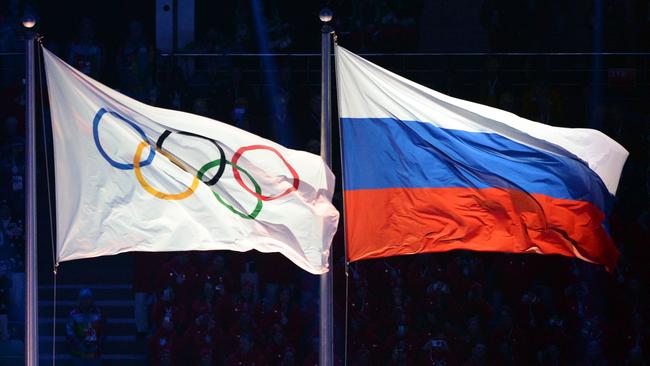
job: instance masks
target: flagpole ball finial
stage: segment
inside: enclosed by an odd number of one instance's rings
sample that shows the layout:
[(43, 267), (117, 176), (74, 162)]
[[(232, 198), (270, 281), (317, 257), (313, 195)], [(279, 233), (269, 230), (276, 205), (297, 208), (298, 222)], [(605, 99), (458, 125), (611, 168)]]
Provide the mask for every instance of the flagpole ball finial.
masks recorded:
[(326, 7), (322, 9), (319, 14), (319, 18), (322, 22), (326, 23), (331, 21), (333, 17), (333, 13), (332, 10)]
[(22, 24), (25, 28), (30, 29), (34, 28), (36, 24), (36, 19), (33, 15), (27, 14), (22, 19)]

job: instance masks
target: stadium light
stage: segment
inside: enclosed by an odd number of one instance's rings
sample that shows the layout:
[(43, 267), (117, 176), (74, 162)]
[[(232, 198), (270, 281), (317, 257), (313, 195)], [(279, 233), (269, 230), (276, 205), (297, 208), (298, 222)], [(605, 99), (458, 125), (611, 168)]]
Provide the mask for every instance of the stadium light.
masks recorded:
[(326, 23), (331, 21), (333, 17), (333, 13), (332, 10), (326, 7), (321, 10), (319, 14), (319, 17), (322, 22)]
[(22, 24), (25, 28), (30, 29), (36, 26), (36, 19), (34, 16), (30, 15), (25, 15), (22, 20)]

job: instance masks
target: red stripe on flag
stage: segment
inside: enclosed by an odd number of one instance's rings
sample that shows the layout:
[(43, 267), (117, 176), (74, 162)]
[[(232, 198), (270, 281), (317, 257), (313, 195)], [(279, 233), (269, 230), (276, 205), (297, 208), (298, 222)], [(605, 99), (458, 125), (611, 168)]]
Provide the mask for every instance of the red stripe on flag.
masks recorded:
[(587, 202), (554, 198), (538, 194), (528, 194), (518, 190), (495, 188), (474, 189), (464, 188), (391, 188), (368, 190), (353, 190), (345, 192), (345, 208), (347, 227), (347, 253), (350, 261), (399, 255), (433, 252), (442, 252), (458, 249), (499, 252), (553, 254), (580, 258), (584, 260), (605, 265), (609, 270), (615, 266), (619, 253), (603, 226), (604, 214), (596, 206)]

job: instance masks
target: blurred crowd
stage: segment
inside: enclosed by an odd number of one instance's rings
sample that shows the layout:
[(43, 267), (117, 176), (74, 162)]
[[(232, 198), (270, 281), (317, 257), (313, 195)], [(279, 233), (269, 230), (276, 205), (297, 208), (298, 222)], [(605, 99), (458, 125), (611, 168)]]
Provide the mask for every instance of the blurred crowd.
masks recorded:
[[(2, 172), (0, 176), (0, 342), (9, 340), (13, 321), (21, 319), (24, 279), (24, 225), (25, 199), (24, 180), (25, 176), (24, 93), (21, 83), (23, 57), (6, 57), (0, 56), (0, 168)], [(0, 12), (0, 52), (11, 52), (22, 49), (22, 43), (19, 37), (19, 15), (16, 7), (11, 7), (5, 11)]]
[(304, 274), (277, 254), (243, 254), (224, 252), (193, 252), (189, 253), (165, 254), (137, 253), (134, 289), (136, 293), (136, 323), (140, 337), (147, 339), (151, 365), (177, 365), (184, 359), (195, 365), (318, 365), (318, 288), (314, 276)]
[[(9, 340), (12, 333), (12, 322), (21, 319), (24, 279), (24, 216), (25, 208), (24, 179), (25, 175), (24, 95), (23, 88), (20, 82), (23, 74), (22, 69), (24, 58), (0, 56), (0, 168), (2, 172), (0, 176), (0, 342)], [(20, 15), (18, 6), (14, 4), (0, 9), (0, 52), (14, 52), (22, 49), (23, 43), (20, 37)]]
[[(647, 107), (648, 57), (616, 59), (601, 71), (600, 85), (594, 85), (590, 59), (489, 57), (457, 58), (372, 59), (399, 67), (393, 70), (451, 95), (504, 109), (537, 121), (569, 127), (598, 127), (630, 150), (609, 228), (623, 254), (618, 268), (609, 274), (599, 266), (559, 257), (458, 252), (364, 261), (345, 266), (340, 232), (335, 245), (336, 362), (342, 362), (344, 354), (353, 365), (647, 365), (650, 352), (648, 242), (650, 235), (650, 113)], [(136, 328), (153, 365), (316, 365), (318, 358), (318, 278), (302, 272), (278, 255), (219, 252), (137, 254), (134, 278)], [(144, 22), (129, 20), (124, 37), (112, 48), (101, 43), (94, 18), (83, 18), (75, 25), (74, 40), (49, 42), (46, 46), (79, 70), (142, 102), (211, 117), (278, 141), (292, 148), (319, 151), (320, 91), (317, 65), (287, 57), (266, 60), (226, 57), (161, 57)], [(8, 339), (11, 320), (20, 320), (24, 263), (24, 100), (22, 57), (0, 56), (0, 168), (0, 341)], [(357, 52), (427, 51), (436, 23), (421, 21), (444, 11), (428, 1), (412, 2), (382, 1), (340, 3), (335, 26), (343, 45)], [(555, 19), (548, 34), (577, 36), (595, 28), (593, 8), (582, 0), (556, 9), (539, 1), (527, 1), (523, 9), (529, 17), (518, 17), (512, 1), (486, 1), (476, 10), (474, 26), (483, 30), (488, 51), (526, 50), (534, 29), (545, 27), (541, 20), (525, 28), (526, 19)], [(182, 51), (201, 53), (259, 52), (258, 25), (246, 13), (252, 9), (235, 7), (232, 18), (218, 26), (206, 26)], [(288, 12), (277, 2), (264, 2), (260, 20), (268, 30), (267, 52), (295, 52), (317, 45), (318, 39), (305, 35), (301, 11)], [(647, 19), (636, 19), (648, 9), (630, 1), (605, 1), (606, 14), (620, 14), (605, 23), (605, 45), (617, 45), (615, 34), (634, 47), (647, 31)], [(76, 327), (90, 317), (96, 322), (93, 343), (99, 345), (106, 331), (100, 309), (92, 305), (92, 294), (85, 291), (67, 326), (69, 342), (87, 338), (89, 329)], [(12, 5), (0, 10), (0, 52), (22, 51), (18, 8)], [(532, 44), (539, 50), (552, 49), (552, 39), (540, 37)], [(91, 358), (102, 353), (99, 347), (83, 350)], [(590, 9), (587, 15), (570, 17), (581, 9)]]
[(350, 269), (351, 282), (348, 332), (349, 361), (356, 365), (374, 365), (386, 360), (392, 365), (646, 365), (648, 352), (648, 297), (637, 274), (626, 273), (622, 268), (611, 274), (589, 264), (562, 258), (516, 255), (457, 252), (451, 253), (398, 258), (353, 264)]

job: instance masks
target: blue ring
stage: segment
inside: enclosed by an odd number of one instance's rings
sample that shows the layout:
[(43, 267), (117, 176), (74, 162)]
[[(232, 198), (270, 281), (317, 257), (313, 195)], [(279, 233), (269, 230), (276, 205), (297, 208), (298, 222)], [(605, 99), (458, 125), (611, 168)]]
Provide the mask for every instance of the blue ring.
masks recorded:
[[(139, 126), (123, 117), (116, 112), (108, 111), (104, 108), (100, 108), (96, 114), (93, 121), (93, 135), (94, 141), (98, 150), (105, 160), (114, 167), (123, 170), (129, 170), (134, 168), (133, 163), (120, 163), (111, 159), (102, 147), (99, 138), (99, 130), (98, 132), (99, 123), (106, 112), (124, 121), (137, 131), (144, 141), (148, 141), (148, 140), (144, 132)], [(139, 166), (143, 167), (151, 163), (155, 155), (155, 149), (150, 147), (150, 153), (146, 160), (141, 162)]]

